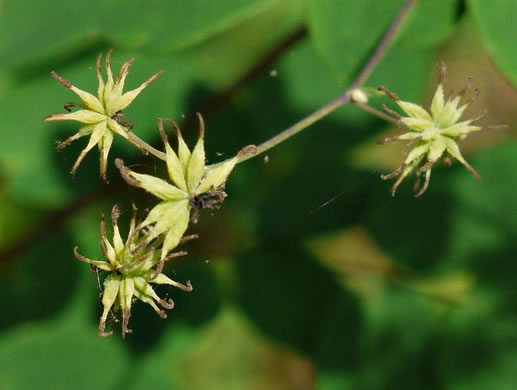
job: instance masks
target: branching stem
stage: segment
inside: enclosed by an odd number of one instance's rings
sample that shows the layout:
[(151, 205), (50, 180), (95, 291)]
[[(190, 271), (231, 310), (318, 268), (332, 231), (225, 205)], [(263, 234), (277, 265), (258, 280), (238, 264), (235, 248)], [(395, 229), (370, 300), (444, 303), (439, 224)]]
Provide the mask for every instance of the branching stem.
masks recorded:
[[(381, 112), (363, 103), (355, 102), (351, 100), (351, 93), (362, 86), (368, 79), (380, 62), (400, 30), (409, 13), (419, 1), (417, 0), (408, 0), (399, 12), (384, 36), (382, 40), (358, 76), (349, 88), (340, 96), (303, 119), (266, 141), (259, 145), (248, 154), (242, 154), (239, 163), (243, 162), (259, 155), (265, 152), (307, 128), (314, 123), (328, 115), (340, 107), (347, 104), (353, 103), (363, 110), (400, 126), (400, 123)], [(149, 153), (166, 162), (166, 155), (150, 145), (130, 131), (127, 136), (129, 142), (145, 153)]]
[(382, 40), (355, 81), (352, 85), (352, 89), (360, 88), (367, 80), (378, 65), (387, 51), (390, 45), (396, 37), (408, 15), (418, 2), (418, 0), (408, 0), (401, 9), (384, 36)]
[(396, 17), (380, 43), (350, 88), (349, 88), (339, 97), (295, 124), (286, 129), (272, 138), (257, 146), (255, 153), (241, 156), (239, 163), (243, 162), (259, 155), (274, 147), (280, 143), (293, 136), (334, 111), (340, 107), (351, 102), (350, 94), (355, 90), (364, 84), (378, 65), (397, 35), (401, 28), (409, 13), (419, 1), (417, 0), (408, 0)]
[(253, 154), (248, 154), (242, 155), (238, 162), (240, 163), (257, 156), (272, 148), (298, 133), (329, 114), (341, 106), (350, 102), (349, 89), (345, 94), (324, 106), (305, 118), (286, 129), (280, 133), (261, 144), (255, 149)]

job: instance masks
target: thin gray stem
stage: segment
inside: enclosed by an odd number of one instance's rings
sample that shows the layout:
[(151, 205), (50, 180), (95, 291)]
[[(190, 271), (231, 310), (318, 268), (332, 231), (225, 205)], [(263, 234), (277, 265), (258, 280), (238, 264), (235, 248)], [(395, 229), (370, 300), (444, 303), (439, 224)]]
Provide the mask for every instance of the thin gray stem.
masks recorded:
[(350, 101), (349, 92), (348, 90), (347, 93), (324, 106), (305, 118), (286, 129), (280, 133), (261, 144), (256, 147), (252, 154), (243, 154), (237, 163), (241, 163), (258, 155), (259, 155), (272, 148), (298, 133), (317, 121), (329, 114)]
[(263, 153), (303, 130), (322, 118), (328, 115), (343, 105), (351, 103), (350, 93), (363, 85), (380, 62), (383, 57), (400, 30), (408, 14), (418, 2), (418, 0), (408, 0), (390, 26), (379, 45), (376, 49), (359, 75), (349, 88), (340, 96), (334, 100), (311, 114), (258, 146), (251, 154), (242, 154), (238, 162), (239, 163), (246, 161)]
[[(272, 148), (298, 133), (342, 106), (346, 104), (352, 103), (350, 96), (351, 92), (364, 84), (378, 65), (397, 35), (401, 28), (408, 14), (418, 2), (418, 0), (408, 0), (390, 26), (379, 45), (376, 49), (359, 75), (348, 89), (340, 96), (303, 119), (261, 144), (247, 154), (242, 154), (238, 162), (240, 163), (259, 155)], [(128, 141), (144, 152), (149, 153), (166, 162), (166, 154), (156, 149), (137, 136), (133, 133), (129, 133)], [(395, 122), (392, 118), (364, 104), (353, 102), (362, 109), (391, 122)]]
[(394, 40), (401, 28), (408, 14), (418, 2), (418, 0), (408, 0), (397, 16), (394, 20), (380, 43), (357, 78), (352, 85), (352, 89), (360, 88), (365, 83), (377, 66), (387, 51), (390, 45)]

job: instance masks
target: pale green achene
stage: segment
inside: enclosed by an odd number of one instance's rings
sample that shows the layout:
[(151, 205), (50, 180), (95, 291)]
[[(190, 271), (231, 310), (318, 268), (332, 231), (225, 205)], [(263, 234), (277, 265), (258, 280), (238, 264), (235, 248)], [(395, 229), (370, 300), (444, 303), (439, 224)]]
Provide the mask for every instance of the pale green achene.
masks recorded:
[(55, 114), (43, 119), (46, 122), (76, 121), (86, 124), (77, 133), (58, 145), (58, 149), (62, 150), (76, 140), (85, 136), (90, 136), (89, 142), (77, 159), (71, 171), (73, 175), (86, 155), (94, 146), (98, 145), (100, 153), (100, 175), (106, 181), (107, 160), (115, 133), (128, 139), (128, 131), (132, 129), (132, 125), (127, 124), (122, 120), (125, 118), (123, 112), (144, 89), (158, 78), (164, 71), (158, 72), (136, 89), (123, 93), (126, 79), (134, 59), (127, 60), (121, 67), (117, 80), (114, 80), (110, 62), (113, 49), (110, 50), (106, 58), (107, 82), (104, 82), (101, 67), (102, 52), (98, 57), (97, 64), (97, 74), (99, 83), (97, 97), (78, 88), (54, 72), (50, 73), (53, 78), (76, 94), (82, 100), (82, 104), (69, 103), (64, 106), (69, 112), (71, 107), (79, 107), (77, 111), (61, 114)]
[[(160, 249), (161, 239), (154, 240), (145, 234), (142, 224), (136, 225), (136, 207), (134, 210), (127, 239), (125, 244), (121, 237), (117, 223), (120, 213), (119, 208), (116, 204), (112, 209), (113, 245), (108, 240), (105, 227), (104, 215), (101, 221), (101, 249), (107, 261), (89, 259), (79, 254), (78, 247), (74, 247), (74, 254), (78, 260), (88, 263), (97, 271), (104, 271), (110, 273), (103, 282), (104, 290), (102, 294), (103, 311), (99, 324), (99, 333), (101, 337), (107, 337), (112, 335), (114, 331), (106, 332), (105, 328), (109, 313), (120, 310), (122, 314), (122, 337), (132, 332), (128, 327), (132, 304), (136, 298), (150, 305), (163, 318), (167, 317), (165, 311), (159, 308), (171, 309), (175, 306), (171, 298), (166, 301), (160, 298), (151, 287), (150, 283), (171, 285), (185, 291), (192, 291), (192, 286), (189, 281), (185, 285), (172, 280), (162, 273), (164, 262), (175, 257), (186, 255), (184, 251), (163, 254), (165, 249)], [(195, 238), (196, 236), (183, 237), (182, 242)]]
[[(392, 195), (394, 195), (399, 185), (410, 173), (415, 172), (417, 176), (417, 181), (415, 187), (415, 198), (420, 196), (428, 189), (431, 173), (431, 167), (441, 159), (448, 165), (452, 163), (451, 158), (458, 160), (472, 173), (477, 180), (481, 180), (479, 175), (462, 156), (456, 141), (464, 139), (469, 133), (479, 131), (484, 128), (471, 124), (482, 118), (485, 113), (469, 120), (458, 122), (466, 109), (480, 92), (476, 89), (474, 95), (464, 104), (460, 105), (460, 100), (471, 87), (472, 79), (469, 78), (467, 85), (455, 96), (451, 93), (446, 99), (444, 95), (443, 83), (446, 76), (446, 68), (445, 63), (441, 62), (441, 71), (439, 83), (431, 104), (430, 113), (418, 105), (402, 101), (393, 93), (383, 87), (378, 88), (387, 94), (391, 99), (397, 103), (407, 116), (404, 117), (384, 106), (385, 111), (391, 115), (404, 127), (410, 131), (402, 135), (385, 139), (378, 143), (382, 144), (402, 140), (411, 140), (408, 146), (412, 148), (402, 165), (395, 171), (388, 175), (382, 175), (381, 179), (389, 179), (399, 176), (392, 189)], [(421, 173), (425, 173), (425, 183), (419, 191)]]
[[(242, 154), (248, 154), (254, 146), (249, 146), (243, 149), (234, 157), (217, 164), (206, 166), (205, 161), (204, 136), (205, 130), (204, 122), (200, 114), (197, 113), (200, 123), (200, 135), (194, 148), (191, 152), (183, 139), (180, 129), (174, 121), (165, 119), (158, 119), (160, 133), (166, 149), (166, 163), (171, 184), (164, 180), (150, 175), (136, 173), (125, 166), (122, 160), (118, 159), (115, 162), (125, 180), (131, 185), (141, 188), (149, 192), (162, 201), (154, 207), (141, 225), (145, 226), (152, 225), (150, 233), (150, 240), (164, 234), (162, 257), (165, 257), (167, 252), (176, 246), (186, 230), (190, 220), (197, 221), (198, 209), (203, 208), (218, 208), (225, 199), (224, 184)], [(177, 154), (171, 147), (164, 129), (164, 121), (172, 123), (174, 127), (178, 141), (178, 149)]]

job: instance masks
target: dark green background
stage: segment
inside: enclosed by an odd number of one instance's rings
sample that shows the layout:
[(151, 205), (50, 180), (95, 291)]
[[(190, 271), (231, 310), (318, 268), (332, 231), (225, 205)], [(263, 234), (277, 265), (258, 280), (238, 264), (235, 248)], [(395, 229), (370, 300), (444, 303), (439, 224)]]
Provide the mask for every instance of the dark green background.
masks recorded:
[[(127, 84), (132, 89), (162, 68), (167, 73), (142, 93), (125, 113), (136, 126), (134, 132), (157, 147), (161, 147), (155, 117), (169, 117), (179, 121), (190, 144), (197, 138), (194, 112), (201, 111), (207, 124), (206, 146), (209, 163), (231, 156), (245, 145), (261, 143), (342, 93), (362, 68), (404, 0), (134, 0), (96, 0), (81, 2), (49, 0), (2, 0), (0, 8), (0, 389), (129, 389), (146, 388), (199, 389), (509, 389), (517, 389), (517, 291), (515, 258), (517, 229), (515, 116), (517, 75), (517, 3), (513, 0), (422, 0), (366, 86), (375, 88), (383, 84), (404, 99), (428, 105), (437, 77), (436, 61), (445, 59), (450, 69), (447, 88), (460, 89), (469, 75), (483, 92), (465, 116), (490, 111), (482, 125), (508, 123), (510, 129), (474, 134), (462, 144), (463, 153), (484, 179), (480, 184), (459, 164), (434, 169), (429, 191), (417, 200), (411, 195), (412, 178), (403, 183), (395, 199), (390, 196), (391, 183), (380, 181), (379, 175), (396, 167), (404, 159), (405, 146), (376, 146), (375, 140), (400, 132), (350, 106), (341, 109), (269, 152), (267, 164), (261, 156), (237, 167), (227, 183), (228, 198), (221, 210), (206, 214), (188, 230), (201, 236), (184, 247), (191, 255), (174, 261), (166, 273), (180, 281), (192, 280), (193, 293), (159, 288), (160, 295), (174, 298), (177, 307), (162, 321), (149, 306), (136, 302), (130, 326), (135, 330), (126, 340), (98, 338), (97, 325), (100, 307), (96, 276), (74, 258), (72, 250), (76, 244), (87, 257), (98, 258), (99, 220), (116, 203), (121, 203), (127, 222), (132, 201), (142, 209), (153, 204), (153, 198), (122, 183), (112, 163), (115, 156), (142, 172), (163, 172), (162, 162), (145, 157), (117, 137), (110, 155), (109, 186), (98, 178), (98, 150), (90, 152), (74, 178), (68, 173), (86, 141), (80, 140), (60, 154), (54, 144), (76, 132), (78, 123), (43, 124), (43, 117), (63, 111), (63, 104), (78, 98), (49, 77), (52, 69), (82, 89), (96, 92), (95, 62), (99, 53), (114, 48), (112, 63), (116, 72), (127, 58), (136, 57)], [(389, 101), (373, 98), (373, 106)]]

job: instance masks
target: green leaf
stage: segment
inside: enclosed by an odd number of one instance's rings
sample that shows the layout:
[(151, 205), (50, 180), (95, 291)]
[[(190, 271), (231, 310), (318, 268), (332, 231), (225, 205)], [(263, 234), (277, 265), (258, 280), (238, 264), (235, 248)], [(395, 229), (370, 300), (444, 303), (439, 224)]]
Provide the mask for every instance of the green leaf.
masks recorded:
[[(357, 0), (344, 2), (339, 0), (313, 0), (310, 14), (309, 25), (312, 37), (319, 52), (328, 63), (340, 82), (345, 84), (350, 82), (352, 77), (366, 61), (402, 7), (406, 2), (402, 0), (389, 0), (380, 2), (373, 0)], [(448, 1), (445, 6), (441, 0), (423, 0), (419, 6), (415, 7), (403, 27), (401, 39), (401, 43), (413, 47), (428, 47), (434, 45), (447, 36), (451, 32), (456, 1)]]
[[(513, 389), (517, 380), (517, 374), (514, 369), (517, 364), (517, 352), (506, 349), (506, 340), (497, 345), (492, 346), (493, 350), (491, 353), (494, 360), (486, 361), (476, 367), (473, 367), (466, 375), (459, 379), (453, 378), (450, 382), (450, 390), (472, 390)], [(465, 363), (461, 361), (466, 356), (468, 357), (472, 355), (471, 351), (475, 350), (479, 347), (477, 344), (478, 340), (472, 339), (474, 343), (464, 347), (462, 356), (459, 356), (457, 360), (451, 364)], [(503, 353), (499, 352), (504, 349)], [(454, 377), (454, 373), (450, 376)], [(513, 326), (516, 325), (514, 321)]]
[[(71, 388), (78, 389), (113, 388), (119, 381), (128, 364), (128, 356), (119, 338), (103, 339), (98, 336), (96, 324), (89, 321), (93, 314), (91, 298), (96, 296), (95, 277), (87, 267), (83, 268), (80, 280), (73, 280), (75, 289), (65, 283), (66, 277), (59, 271), (60, 280), (53, 280), (33, 267), (33, 272), (39, 276), (43, 282), (33, 294), (39, 302), (30, 302), (35, 298), (29, 298), (20, 303), (25, 311), (45, 310), (47, 314), (55, 314), (55, 310), (49, 308), (64, 298), (70, 298), (65, 309), (48, 320), (24, 324), (6, 331), (0, 335), (0, 372), (3, 390), (29, 388), (50, 389)], [(67, 256), (70, 263), (75, 261), (67, 245), (61, 248), (61, 253)], [(59, 289), (60, 297), (50, 297), (48, 291), (53, 290), (50, 285)], [(53, 272), (64, 266), (64, 258), (58, 257), (62, 264), (51, 266)], [(18, 312), (10, 311), (10, 316), (16, 316)], [(38, 258), (40, 262), (48, 259)]]
[(403, 31), (401, 39), (402, 41), (412, 47), (417, 47), (421, 48), (434, 46), (450, 36), (454, 29), (456, 14), (459, 4), (461, 0), (451, 0), (447, 1), (435, 0), (420, 0), (414, 10), (414, 14)]
[[(341, 287), (329, 272), (322, 267), (293, 241), (289, 240), (272, 239), (262, 246), (246, 252), (242, 253), (237, 263), (237, 272), (239, 284), (238, 301), (241, 308), (262, 332), (272, 339), (295, 348), (295, 350), (313, 357), (322, 368), (332, 371), (353, 367), (354, 361), (353, 356), (357, 353), (358, 337), (349, 338), (344, 335), (358, 334), (362, 322), (357, 300)], [(342, 336), (329, 339), (329, 334), (340, 325)]]
[[(388, 52), (383, 60), (367, 82), (367, 86), (376, 89), (382, 85), (395, 92), (402, 99), (408, 101), (419, 101), (427, 88), (429, 81), (433, 75), (433, 67), (435, 63), (434, 51), (430, 49), (414, 49), (400, 42), (395, 44)], [(381, 109), (380, 103), (385, 103), (390, 104), (388, 98), (371, 98), (370, 103)], [(409, 62), (412, 66), (406, 66)]]
[(410, 267), (412, 271), (429, 271), (437, 267), (442, 256), (447, 252), (449, 244), (452, 238), (450, 231), (451, 210), (454, 204), (454, 197), (440, 186), (442, 178), (433, 170), (432, 184), (425, 196), (415, 199), (412, 191), (413, 177), (408, 178), (398, 191), (396, 196), (392, 198), (389, 192), (390, 184), (379, 179), (376, 184), (377, 188), (372, 195), (369, 208), (364, 221), (369, 230), (385, 253), (396, 262)]
[(459, 200), (453, 209), (450, 235), (455, 238), (450, 242), (446, 260), (454, 266), (468, 267), (479, 279), (479, 283), (499, 289), (501, 294), (507, 295), (511, 298), (517, 271), (517, 263), (508, 260), (514, 256), (515, 248), (513, 238), (517, 232), (517, 214), (514, 207), (515, 198), (513, 194), (517, 191), (517, 173), (514, 167), (514, 162), (517, 151), (517, 145), (512, 143), (484, 151), (468, 159), (471, 164), (479, 173), (483, 180), (481, 184), (472, 178), (470, 174), (460, 169), (444, 178), (450, 182), (451, 197)]
[[(3, 267), (0, 277), (0, 293), (6, 297), (2, 305), (2, 311), (9, 315), (3, 315), (0, 320), (0, 329), (4, 329), (23, 322), (38, 320), (58, 315), (69, 302), (76, 291), (79, 278), (79, 266), (73, 259), (73, 254), (66, 249), (71, 250), (73, 246), (72, 239), (68, 233), (53, 233), (45, 237), (44, 233), (38, 232), (44, 239), (24, 241), (24, 245), (20, 246), (20, 242), (11, 241), (5, 249), (12, 250), (3, 253), (10, 253), (9, 257), (1, 260), (9, 260), (8, 266)], [(29, 234), (33, 233), (29, 229)]]
[[(133, 390), (155, 388), (164, 388), (173, 390), (178, 389), (184, 389), (180, 385), (184, 375), (187, 377), (191, 374), (183, 372), (179, 369), (179, 363), (184, 356), (195, 346), (199, 339), (204, 334), (205, 328), (197, 329), (193, 327), (181, 325), (182, 326), (170, 326), (158, 345), (154, 347), (144, 360), (139, 362), (138, 366), (130, 368), (126, 374), (122, 383), (122, 388)], [(197, 370), (195, 377), (202, 377)]]
[(360, 378), (364, 389), (377, 389), (381, 388), (392, 389), (435, 389), (438, 379), (435, 364), (440, 358), (438, 351), (434, 346), (439, 339), (440, 329), (445, 321), (439, 314), (438, 308), (442, 309), (447, 306), (435, 305), (432, 299), (416, 294), (410, 291), (387, 285), (391, 288), (373, 293), (365, 303), (364, 311), (367, 324), (362, 341), (362, 372)]
[(151, 1), (145, 0), (132, 1), (130, 8), (124, 0), (112, 1), (107, 8), (101, 22), (103, 34), (117, 45), (138, 47), (143, 46), (162, 53), (180, 49), (198, 44), (216, 35), (229, 30), (235, 26), (248, 21), (252, 19), (269, 8), (284, 0), (224, 0), (215, 2), (208, 0), (192, 0), (187, 2), (155, 0)]
[[(190, 46), (177, 53), (190, 64), (198, 78), (198, 82), (203, 83), (205, 87), (215, 88), (219, 89), (236, 79), (241, 77), (260, 62), (273, 45), (281, 44), (297, 29), (301, 28), (303, 22), (304, 8), (299, 6), (300, 0), (278, 0), (273, 2), (266, 8), (252, 18), (244, 22), (230, 27), (216, 35), (208, 37), (203, 41)], [(217, 64), (222, 66), (213, 66)]]
[[(466, 390), (513, 389), (517, 379), (516, 372), (513, 368), (517, 362), (517, 355), (515, 351), (515, 345), (517, 338), (514, 330), (517, 324), (515, 316), (515, 310), (509, 311), (497, 303), (497, 296), (489, 290), (479, 290), (476, 298), (463, 310), (457, 312), (450, 318), (448, 326), (444, 331), (441, 343), (441, 358), (437, 360), (441, 376), (450, 389), (457, 390)], [(509, 298), (513, 300), (513, 296)]]
[[(23, 64), (33, 64), (44, 61), (66, 61), (71, 58), (71, 53), (80, 53), (107, 41), (119, 47), (134, 48), (148, 48), (161, 53), (194, 45), (251, 19), (272, 7), (283, 2), (279, 0), (230, 0), (214, 2), (209, 0), (193, 0), (189, 2), (157, 0), (148, 1), (140, 0), (129, 5), (125, 1), (119, 0), (109, 1), (95, 0), (85, 3), (72, 4), (64, 0), (44, 0), (34, 3), (29, 0), (7, 0), (2, 10), (0, 29), (0, 44), (3, 48), (0, 59), (3, 66), (13, 67)], [(56, 20), (60, 25), (56, 29)]]
[(27, 232), (32, 232), (37, 225), (41, 223), (42, 217), (45, 213), (41, 210), (37, 210), (29, 208), (25, 205), (7, 196), (7, 194), (0, 188), (0, 248), (5, 251), (10, 249), (20, 241), (26, 237)]
[[(181, 326), (171, 327), (161, 345), (139, 364), (135, 377), (127, 388), (133, 390), (153, 387), (189, 390), (210, 388), (255, 390), (295, 388), (293, 384), (307, 383), (312, 380), (310, 363), (293, 352), (267, 341), (241, 313), (232, 306), (226, 306), (212, 322), (201, 328), (188, 328)], [(296, 378), (284, 374), (287, 370), (297, 371)]]
[(87, 2), (73, 4), (63, 0), (43, 0), (35, 2), (28, 0), (5, 0), (2, 5), (2, 12), (0, 16), (0, 45), (3, 49), (0, 54), (0, 62), (3, 66), (12, 67), (45, 60), (70, 58), (70, 52), (77, 53), (98, 43), (100, 39), (98, 19), (103, 10), (103, 6), (106, 2), (102, 0), (94, 0)]
[(106, 342), (98, 336), (93, 327), (69, 326), (65, 323), (40, 323), (42, 324), (27, 325), (3, 334), (0, 338), (0, 375), (2, 379), (2, 388), (7, 390), (36, 388), (49, 390), (71, 388), (77, 389), (112, 388), (116, 385), (127, 363), (127, 358), (120, 343)]
[(311, 35), (319, 52), (328, 63), (342, 84), (348, 82), (361, 64), (366, 60), (366, 56), (372, 51), (375, 45), (389, 25), (391, 21), (404, 2), (403, 0), (393, 0), (380, 2), (372, 0), (363, 1), (313, 0), (310, 15), (309, 24)]
[(501, 71), (512, 81), (514, 85), (517, 85), (517, 52), (513, 49), (515, 44), (515, 38), (517, 35), (517, 27), (515, 23), (517, 16), (517, 3), (513, 0), (496, 0), (492, 1), (478, 0), (469, 0), (468, 3), (477, 22), (482, 40), (485, 47)]

